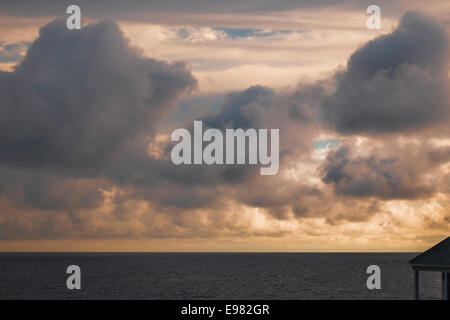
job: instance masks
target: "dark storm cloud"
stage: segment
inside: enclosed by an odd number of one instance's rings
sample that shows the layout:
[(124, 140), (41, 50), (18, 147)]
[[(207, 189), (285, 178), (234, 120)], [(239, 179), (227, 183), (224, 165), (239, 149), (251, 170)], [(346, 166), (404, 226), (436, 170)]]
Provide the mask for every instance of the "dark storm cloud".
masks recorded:
[[(318, 102), (325, 97), (325, 92), (324, 87), (327, 81), (319, 81), (318, 83), (299, 86), (294, 90), (283, 92), (278, 92), (273, 89), (267, 87), (256, 85), (241, 91), (235, 91), (228, 94), (225, 98), (224, 102), (215, 113), (201, 118), (208, 127), (223, 129), (228, 128), (238, 128), (273, 127), (279, 126), (287, 121), (297, 124), (310, 125), (314, 122), (316, 117), (315, 110), (319, 107)], [(298, 133), (302, 128), (297, 128)], [(279, 119), (283, 119), (281, 123)]]
[(430, 17), (414, 12), (408, 12), (402, 18), (398, 27), (391, 33), (387, 35), (381, 36), (369, 42), (352, 54), (348, 62), (348, 68), (347, 72), (350, 74), (357, 74), (363, 77), (368, 77), (374, 74), (381, 69), (386, 69), (388, 70), (397, 68), (404, 64), (409, 64), (424, 68), (429, 68), (436, 71), (441, 67), (443, 62), (448, 45), (447, 40), (447, 36), (442, 27), (437, 21)]
[(98, 206), (103, 199), (103, 195), (101, 189), (108, 190), (111, 185), (104, 181), (93, 179), (63, 178), (58, 175), (50, 174), (46, 172), (35, 171), (31, 171), (20, 169), (16, 169), (9, 167), (0, 167), (0, 194), (5, 196), (14, 202), (17, 206), (21, 207), (25, 206), (47, 210), (65, 210), (69, 211), (86, 208), (94, 208)]
[[(411, 199), (428, 197), (444, 187), (444, 181), (440, 184), (426, 180), (425, 176), (450, 160), (449, 147), (434, 148), (424, 144), (417, 146), (408, 145), (389, 152), (389, 147), (384, 150), (372, 150), (370, 154), (362, 156), (354, 154), (352, 145), (345, 145), (330, 153), (320, 168), (320, 172), (324, 183), (333, 185), (335, 192), (340, 195), (359, 197), (375, 197), (383, 199)], [(387, 156), (383, 153), (392, 153)]]
[(288, 219), (291, 212), (298, 217), (305, 217), (316, 214), (321, 205), (320, 204), (326, 196), (320, 189), (306, 185), (300, 184), (287, 184), (281, 180), (267, 182), (259, 178), (256, 188), (250, 186), (242, 187), (242, 192), (236, 192), (236, 197), (243, 203), (251, 207), (255, 207), (263, 209), (273, 216), (279, 219)]
[(245, 129), (257, 127), (255, 121), (256, 115), (251, 113), (248, 111), (251, 105), (257, 105), (259, 112), (264, 112), (263, 108), (267, 108), (273, 105), (275, 96), (275, 93), (272, 89), (260, 86), (254, 86), (242, 91), (233, 92), (227, 95), (224, 103), (220, 107), (217, 113), (204, 117), (203, 120), (206, 125), (212, 128), (217, 128), (222, 130), (226, 128), (241, 128)]
[(445, 61), (448, 50), (448, 43), (447, 36), (440, 24), (433, 19), (417, 13), (409, 12), (403, 16), (397, 29), (390, 34), (375, 39), (367, 43), (350, 57), (347, 70), (336, 75), (337, 85), (336, 92), (323, 101), (321, 108), (322, 115), (326, 123), (340, 133), (376, 133), (409, 131), (426, 127), (448, 120), (449, 111), (448, 88), (449, 88)]
[(280, 129), (280, 161), (285, 161), (286, 156), (291, 156), (309, 153), (312, 147), (311, 141), (317, 132), (318, 127), (316, 122), (318, 102), (324, 97), (323, 82), (310, 85), (303, 85), (291, 90), (279, 91), (266, 87), (256, 85), (240, 91), (234, 91), (227, 95), (224, 102), (216, 112), (207, 115), (202, 118), (206, 126), (220, 129), (231, 128), (253, 128)]
[[(269, 88), (260, 86), (254, 86), (244, 90), (231, 92), (224, 97), (224, 102), (214, 111), (208, 112), (198, 119), (203, 122), (203, 132), (208, 128), (216, 128), (223, 131), (228, 128), (280, 129), (280, 161), (285, 163), (292, 160), (287, 157), (299, 152), (306, 153), (313, 147), (310, 142), (311, 136), (314, 132), (305, 120), (306, 112), (304, 112), (306, 101), (299, 105), (297, 98), (301, 95), (296, 91), (293, 95), (290, 93), (280, 94)], [(255, 180), (259, 173), (260, 166), (248, 165), (200, 165), (178, 166), (171, 163), (170, 158), (171, 147), (176, 143), (167, 144), (164, 148), (164, 156), (160, 159), (150, 159), (146, 153), (145, 140), (142, 145), (127, 145), (130, 149), (124, 152), (134, 157), (117, 158), (118, 162), (113, 164), (108, 175), (123, 184), (130, 183), (136, 186), (151, 187), (161, 182), (166, 183), (171, 183), (188, 187), (229, 185), (235, 187), (240, 184)], [(188, 122), (184, 125), (193, 135), (192, 122)], [(298, 116), (292, 118), (290, 115), (294, 107)], [(187, 189), (187, 193), (195, 191)], [(300, 122), (303, 127), (298, 127)], [(302, 112), (303, 116), (298, 115)]]
[(32, 43), (25, 58), (12, 73), (0, 72), (0, 161), (8, 164), (42, 167), (54, 166), (63, 169), (95, 169), (108, 161), (129, 140), (141, 135), (151, 135), (155, 123), (174, 103), (179, 96), (194, 87), (196, 82), (183, 63), (168, 63), (143, 57), (138, 50), (130, 46), (115, 23), (110, 21), (89, 25), (80, 30), (69, 31), (63, 21), (57, 20), (40, 29), (40, 36)]

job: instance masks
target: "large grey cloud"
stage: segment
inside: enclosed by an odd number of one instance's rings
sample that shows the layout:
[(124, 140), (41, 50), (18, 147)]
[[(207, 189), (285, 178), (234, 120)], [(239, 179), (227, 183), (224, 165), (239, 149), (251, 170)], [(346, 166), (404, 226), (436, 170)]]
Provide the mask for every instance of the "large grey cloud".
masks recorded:
[[(224, 101), (217, 110), (208, 112), (199, 118), (203, 123), (203, 129), (212, 128), (223, 130), (230, 128), (280, 129), (280, 160), (283, 166), (290, 166), (296, 156), (308, 154), (312, 148), (311, 140), (315, 132), (313, 117), (310, 113), (311, 107), (308, 102), (311, 95), (319, 96), (316, 87), (309, 87), (298, 90), (281, 93), (267, 87), (259, 86), (253, 86), (243, 90), (230, 92), (224, 97)], [(135, 155), (134, 159), (126, 158), (118, 160), (126, 162), (115, 166), (111, 175), (117, 177), (119, 181), (126, 182), (131, 177), (139, 177), (133, 180), (133, 185), (152, 186), (161, 181), (182, 185), (186, 187), (203, 186), (219, 186), (225, 184), (235, 187), (240, 184), (255, 180), (259, 175), (259, 166), (251, 165), (218, 165), (214, 166), (204, 165), (176, 166), (170, 162), (170, 153), (173, 143), (165, 146), (163, 159), (149, 159), (147, 154), (139, 151), (145, 150), (144, 144), (136, 147), (126, 153)], [(191, 120), (185, 123), (184, 127), (189, 129), (193, 135)], [(129, 161), (137, 161), (134, 165)], [(300, 97), (305, 97), (304, 102)]]
[(348, 61), (347, 70), (336, 75), (337, 86), (336, 92), (328, 97), (322, 102), (321, 109), (323, 118), (326, 124), (341, 133), (377, 133), (414, 131), (425, 127), (432, 126), (437, 122), (443, 122), (448, 121), (450, 106), (447, 92), (449, 88), (445, 59), (448, 54), (448, 38), (442, 26), (432, 18), (417, 13), (409, 12), (403, 16), (397, 29), (389, 34), (370, 41), (352, 55)]
[(418, 145), (412, 144), (394, 147), (387, 143), (381, 150), (373, 148), (368, 155), (359, 155), (354, 152), (354, 145), (344, 145), (329, 154), (320, 168), (320, 172), (324, 183), (333, 185), (336, 193), (340, 195), (358, 197), (376, 197), (382, 199), (405, 199), (426, 198), (438, 191), (445, 191), (443, 186), (448, 185), (448, 179), (439, 183), (435, 180), (429, 180), (426, 176), (438, 170), (440, 166), (450, 161), (450, 147), (433, 147), (424, 143)]
[(179, 96), (193, 88), (197, 83), (183, 63), (168, 63), (144, 57), (140, 53), (138, 49), (132, 47), (114, 22), (105, 21), (87, 26), (80, 30), (67, 30), (64, 21), (56, 20), (41, 29), (39, 37), (32, 43), (25, 58), (12, 73), (0, 72), (0, 162), (17, 165), (44, 167), (54, 166), (63, 169), (73, 168), (77, 169), (84, 168), (95, 169), (106, 162), (129, 140), (142, 135), (151, 135), (156, 121), (173, 106)]
[(54, 173), (38, 170), (2, 166), (0, 169), (0, 197), (3, 196), (14, 202), (17, 206), (25, 208), (33, 207), (45, 210), (64, 210), (71, 213), (74, 210), (98, 207), (103, 200), (103, 194), (101, 190), (110, 190), (112, 184), (102, 179), (88, 178), (66, 178)]

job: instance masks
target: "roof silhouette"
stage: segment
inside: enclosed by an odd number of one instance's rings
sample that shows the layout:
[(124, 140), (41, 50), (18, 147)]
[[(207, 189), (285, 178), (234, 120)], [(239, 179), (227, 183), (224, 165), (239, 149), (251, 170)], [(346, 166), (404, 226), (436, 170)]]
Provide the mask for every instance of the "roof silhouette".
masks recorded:
[(434, 267), (443, 266), (450, 267), (450, 237), (448, 237), (431, 248), (424, 252), (420, 254), (408, 262), (411, 264), (419, 266), (427, 266)]

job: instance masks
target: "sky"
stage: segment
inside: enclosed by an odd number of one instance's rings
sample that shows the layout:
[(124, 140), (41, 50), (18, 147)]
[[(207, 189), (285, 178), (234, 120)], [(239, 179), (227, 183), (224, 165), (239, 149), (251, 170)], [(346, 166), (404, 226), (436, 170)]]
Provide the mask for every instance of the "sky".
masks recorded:
[[(209, 1), (204, 0), (132, 1), (14, 1), (0, 0), (0, 251), (420, 251), (450, 235), (450, 76), (449, 61), (450, 3), (439, 1), (295, 1), (291, 0)], [(276, 175), (262, 176), (255, 165), (174, 165), (170, 159), (172, 131), (177, 128), (191, 129), (195, 119), (212, 128), (279, 128), (280, 168)], [(66, 7), (72, 3), (80, 6), (83, 25), (79, 31), (66, 29)], [(366, 25), (367, 7), (374, 3), (381, 8), (381, 29), (369, 30)]]

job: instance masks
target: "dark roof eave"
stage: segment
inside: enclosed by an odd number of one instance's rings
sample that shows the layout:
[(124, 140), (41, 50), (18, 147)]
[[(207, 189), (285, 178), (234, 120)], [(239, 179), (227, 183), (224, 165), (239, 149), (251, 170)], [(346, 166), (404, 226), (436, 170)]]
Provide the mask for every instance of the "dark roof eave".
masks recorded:
[[(442, 266), (447, 269), (450, 265), (448, 256), (450, 252), (450, 237), (447, 238), (425, 251), (421, 253), (417, 256), (410, 260), (409, 263), (414, 266), (435, 267)], [(443, 253), (446, 257), (441, 257)]]
[(449, 272), (450, 270), (450, 265), (442, 265), (424, 264), (418, 264), (410, 263), (411, 267), (416, 270), (429, 271), (442, 271)]

